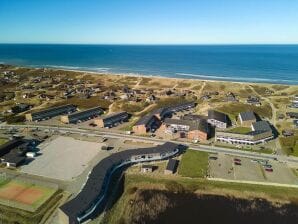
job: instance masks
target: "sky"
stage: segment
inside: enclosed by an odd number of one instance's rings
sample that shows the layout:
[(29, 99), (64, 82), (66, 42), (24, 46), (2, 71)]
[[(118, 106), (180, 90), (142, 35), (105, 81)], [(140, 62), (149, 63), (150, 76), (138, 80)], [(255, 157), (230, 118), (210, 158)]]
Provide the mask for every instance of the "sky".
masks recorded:
[(0, 43), (71, 43), (94, 44), (275, 44), (298, 44), (298, 0), (292, 0), (0, 0)]

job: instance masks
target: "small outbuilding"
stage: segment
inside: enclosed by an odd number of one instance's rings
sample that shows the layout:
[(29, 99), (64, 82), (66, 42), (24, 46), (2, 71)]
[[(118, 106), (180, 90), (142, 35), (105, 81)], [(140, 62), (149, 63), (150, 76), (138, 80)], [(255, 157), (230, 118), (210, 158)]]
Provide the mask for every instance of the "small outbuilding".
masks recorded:
[(173, 174), (175, 173), (178, 166), (178, 160), (173, 159), (169, 159), (168, 164), (167, 162), (167, 166), (164, 172), (166, 174)]
[(141, 170), (142, 173), (149, 173), (153, 172), (154, 168), (154, 166), (150, 165), (142, 165)]

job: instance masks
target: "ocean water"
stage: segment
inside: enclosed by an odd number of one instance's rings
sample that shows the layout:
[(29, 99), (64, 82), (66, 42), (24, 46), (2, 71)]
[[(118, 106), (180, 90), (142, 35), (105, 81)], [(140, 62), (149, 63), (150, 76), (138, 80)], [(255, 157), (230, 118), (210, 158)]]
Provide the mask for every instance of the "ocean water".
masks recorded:
[(62, 45), (32, 44), (0, 44), (0, 63), (10, 64), (24, 66), (59, 68), (77, 70), (91, 71), (103, 73), (121, 73), (145, 75), (198, 79), (221, 80), (252, 82), (262, 82), (286, 84), (298, 84), (298, 45), (193, 45), (172, 45), (168, 46), (156, 45)]

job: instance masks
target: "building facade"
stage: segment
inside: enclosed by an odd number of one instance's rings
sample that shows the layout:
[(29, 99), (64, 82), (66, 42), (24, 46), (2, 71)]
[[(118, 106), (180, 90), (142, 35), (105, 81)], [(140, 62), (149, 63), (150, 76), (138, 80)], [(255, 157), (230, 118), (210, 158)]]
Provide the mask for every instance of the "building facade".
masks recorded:
[(207, 140), (209, 135), (209, 128), (208, 124), (206, 120), (202, 119), (199, 121), (172, 119), (166, 118), (164, 122), (164, 129), (169, 133), (180, 132), (184, 132), (189, 140)]
[(133, 127), (133, 132), (140, 135), (141, 134), (145, 134), (148, 132), (153, 132), (160, 126), (161, 122), (155, 115), (150, 114), (148, 115), (147, 115), (138, 120), (138, 121)]
[(213, 110), (209, 110), (208, 113), (208, 120), (207, 118), (208, 123), (215, 127), (220, 129), (224, 129), (228, 127), (230, 122), (229, 123), (229, 119), (227, 115), (223, 113)]

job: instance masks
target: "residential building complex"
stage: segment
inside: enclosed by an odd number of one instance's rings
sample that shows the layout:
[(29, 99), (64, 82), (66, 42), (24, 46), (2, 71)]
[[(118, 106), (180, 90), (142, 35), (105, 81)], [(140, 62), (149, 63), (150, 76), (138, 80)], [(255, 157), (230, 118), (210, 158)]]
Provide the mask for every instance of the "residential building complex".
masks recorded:
[(68, 114), (72, 113), (76, 111), (76, 106), (69, 104), (65, 105), (50, 108), (42, 110), (38, 112), (29, 113), (25, 115), (27, 121), (37, 121), (46, 120), (59, 115)]
[(68, 124), (71, 123), (75, 123), (73, 124), (80, 122), (91, 119), (97, 117), (102, 114), (104, 113), (103, 109), (99, 107), (95, 107), (90, 109), (89, 109), (70, 114), (69, 115), (61, 116), (61, 122)]

